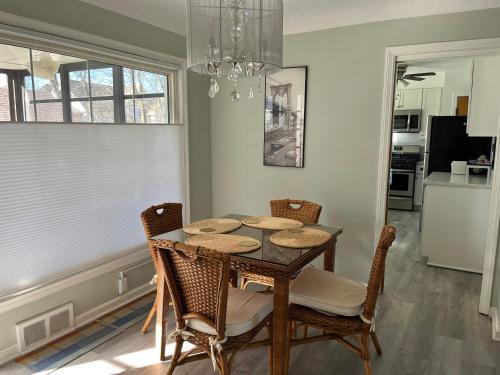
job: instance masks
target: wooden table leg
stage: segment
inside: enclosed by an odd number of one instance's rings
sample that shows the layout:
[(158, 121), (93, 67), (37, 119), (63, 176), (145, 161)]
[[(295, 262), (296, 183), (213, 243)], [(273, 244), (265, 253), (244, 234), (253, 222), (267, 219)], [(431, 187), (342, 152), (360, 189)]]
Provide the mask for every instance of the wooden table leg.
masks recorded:
[(169, 304), (169, 298), (168, 287), (165, 280), (163, 266), (159, 261), (158, 264), (157, 299), (156, 327), (155, 336), (155, 346), (159, 349), (160, 355), (160, 361), (166, 361), (165, 350), (167, 338), (167, 320)]
[(272, 362), (273, 366), (272, 373), (274, 375), (286, 375), (288, 367), (289, 355), (288, 321), (289, 286), (289, 280), (286, 278), (274, 278), (274, 299), (273, 322), (272, 355)]
[(335, 264), (336, 243), (337, 239), (335, 239), (337, 238), (333, 239), (332, 243), (328, 250), (327, 249), (324, 253), (324, 270), (331, 272), (334, 272)]

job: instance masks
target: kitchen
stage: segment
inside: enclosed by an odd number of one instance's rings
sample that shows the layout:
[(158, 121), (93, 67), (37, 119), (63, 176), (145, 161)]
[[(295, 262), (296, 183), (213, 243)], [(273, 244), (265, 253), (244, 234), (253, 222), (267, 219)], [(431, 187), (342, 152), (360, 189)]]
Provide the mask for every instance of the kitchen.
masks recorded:
[(388, 221), (394, 225), (404, 226), (409, 235), (408, 245), (427, 265), (482, 274), (489, 218), (500, 100), (497, 93), (500, 89), (500, 56), (493, 55), (467, 58), (439, 59), (409, 64), (399, 63), (396, 72), (397, 84), (394, 101), (391, 170), (389, 178), (390, 188), (388, 199)]

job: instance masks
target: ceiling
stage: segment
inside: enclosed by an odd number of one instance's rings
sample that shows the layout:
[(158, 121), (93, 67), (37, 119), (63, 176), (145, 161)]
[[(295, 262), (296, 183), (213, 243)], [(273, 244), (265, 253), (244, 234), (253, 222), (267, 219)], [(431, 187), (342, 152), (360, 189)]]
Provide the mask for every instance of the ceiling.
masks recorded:
[[(500, 0), (284, 0), (284, 28), (285, 34), (291, 34), (356, 24), (411, 17), (458, 12), (481, 9), (500, 7)], [(185, 8), (186, 0), (81, 0), (87, 3), (172, 31), (185, 36)]]

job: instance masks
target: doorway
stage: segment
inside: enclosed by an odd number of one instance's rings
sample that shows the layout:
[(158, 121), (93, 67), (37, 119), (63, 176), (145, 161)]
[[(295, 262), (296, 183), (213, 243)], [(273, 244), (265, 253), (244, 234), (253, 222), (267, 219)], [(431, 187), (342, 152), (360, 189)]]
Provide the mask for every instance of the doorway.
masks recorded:
[[(393, 143), (393, 112), (397, 105), (394, 101), (397, 93), (397, 63), (423, 63), (438, 59), (471, 58), (488, 55), (497, 54), (500, 50), (500, 39), (481, 40), (441, 43), (422, 45), (395, 47), (391, 47), (386, 50), (386, 63), (383, 105), (382, 128), (380, 143), (378, 197), (376, 223), (376, 232), (378, 232), (387, 221), (398, 221), (406, 226), (419, 225), (421, 220), (417, 220), (419, 214), (415, 213), (407, 215), (402, 211), (394, 214), (388, 211), (389, 202), (388, 195), (390, 184), (389, 174)], [(485, 315), (489, 312), (497, 243), (499, 218), (498, 200), (500, 180), (499, 176), (494, 176), (491, 185), (491, 198), (487, 205), (486, 232), (485, 251), (483, 265), (481, 269), (482, 273), (479, 311)], [(465, 98), (459, 98), (469, 96), (458, 92), (448, 109), (455, 111), (454, 116), (458, 112), (463, 113)], [(406, 102), (411, 102), (411, 95), (409, 100)], [(494, 135), (498, 135), (497, 129)], [(498, 145), (496, 149), (498, 154)]]

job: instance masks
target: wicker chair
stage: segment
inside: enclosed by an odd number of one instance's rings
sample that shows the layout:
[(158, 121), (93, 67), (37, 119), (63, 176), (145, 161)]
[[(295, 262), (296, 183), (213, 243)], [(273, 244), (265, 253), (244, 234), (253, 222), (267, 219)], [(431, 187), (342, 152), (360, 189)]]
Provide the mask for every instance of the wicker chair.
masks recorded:
[[(164, 203), (162, 204), (153, 206), (145, 210), (141, 214), (141, 218), (148, 243), (152, 259), (156, 272), (158, 271), (158, 259), (156, 251), (151, 244), (151, 238), (157, 235), (182, 228), (183, 224), (182, 213), (182, 203)], [(157, 310), (157, 305), (155, 300), (141, 331), (144, 334), (147, 330)]]
[[(322, 210), (322, 206), (312, 202), (301, 200), (296, 200), (284, 199), (282, 200), (272, 200), (270, 203), (272, 216), (291, 219), (299, 221), (305, 224), (317, 224)], [(263, 276), (247, 272), (241, 272), (241, 288), (244, 289), (251, 283), (256, 283), (270, 287), (274, 287), (274, 281), (272, 277)], [(298, 207), (294, 207), (291, 205), (297, 205)]]
[[(396, 231), (394, 227), (386, 225), (383, 229), (373, 261), (369, 281), (367, 286), (325, 271), (311, 268), (301, 274), (294, 282), (290, 290), (289, 327), (291, 345), (313, 341), (323, 338), (336, 340), (355, 352), (363, 361), (366, 375), (372, 374), (369, 350), (369, 342), (370, 336), (379, 356), (383, 353), (375, 332), (375, 320), (377, 301), (383, 268), (388, 250), (395, 238)], [(323, 331), (322, 335), (299, 339), (292, 339), (293, 324), (304, 324), (318, 328)]]
[[(199, 359), (204, 359), (207, 355), (212, 358), (214, 369), (218, 369), (221, 374), (226, 375), (230, 373), (230, 367), (236, 353), (251, 341), (264, 326), (271, 330), (273, 301), (272, 296), (254, 293), (234, 288), (229, 288), (230, 266), (230, 255), (228, 254), (200, 247), (196, 247), (164, 240), (158, 243), (159, 258), (164, 271), (166, 281), (172, 298), (176, 321), (176, 330), (169, 336), (175, 339), (175, 348), (167, 374), (172, 374), (177, 365)], [(182, 354), (182, 347), (185, 340), (194, 345), (193, 349)], [(229, 361), (227, 357), (228, 352), (233, 352)]]

